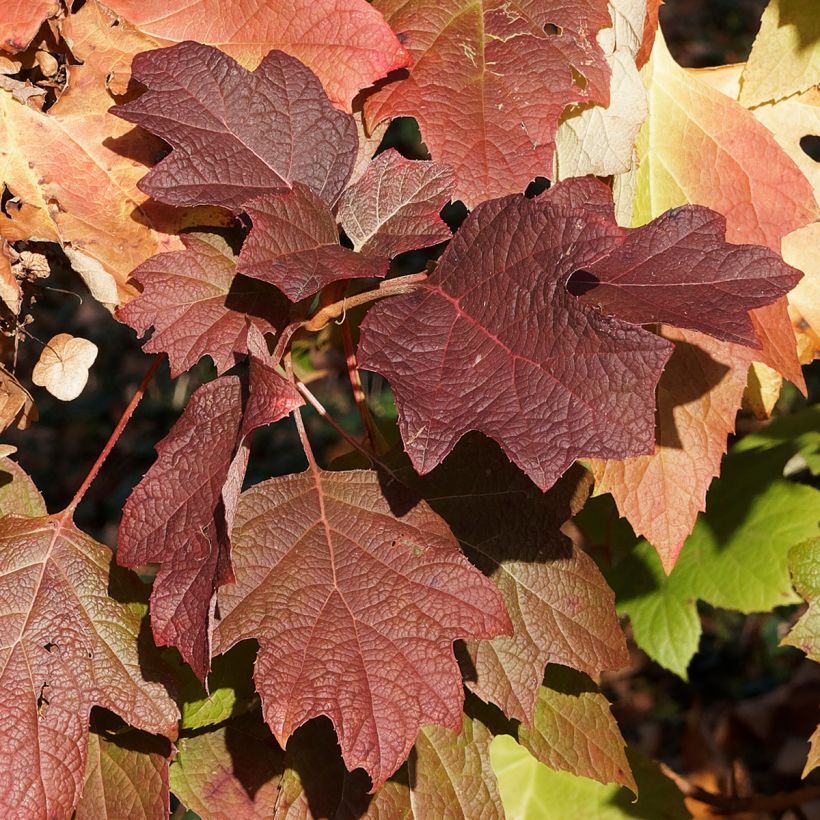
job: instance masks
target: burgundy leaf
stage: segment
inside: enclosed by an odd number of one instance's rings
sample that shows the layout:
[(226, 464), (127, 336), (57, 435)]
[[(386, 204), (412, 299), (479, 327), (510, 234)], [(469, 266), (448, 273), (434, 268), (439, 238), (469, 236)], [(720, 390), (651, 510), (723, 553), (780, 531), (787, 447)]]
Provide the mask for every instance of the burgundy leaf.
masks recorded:
[(219, 374), (236, 364), (237, 354), (247, 353), (248, 328), (253, 325), (263, 332), (281, 329), (287, 321), (287, 302), (273, 287), (236, 275), (234, 256), (226, 242), (215, 234), (186, 234), (181, 237), (187, 250), (156, 255), (139, 266), (131, 275), (144, 288), (140, 295), (119, 310), (117, 315), (141, 335), (154, 325), (154, 334), (143, 348), (148, 352), (167, 352), (173, 377), (193, 366), (202, 356), (210, 355)]
[(451, 238), (450, 230), (440, 217), (439, 212), (452, 197), (455, 185), (453, 170), (441, 163), (406, 160), (395, 149), (389, 149), (372, 161), (360, 179), (345, 192), (339, 202), (338, 217), (341, 225), (357, 251), (392, 258), (404, 252), (437, 244)]
[(117, 560), (124, 566), (134, 567), (147, 563), (160, 563), (151, 598), (152, 627), (157, 644), (176, 646), (198, 676), (202, 679), (210, 666), (211, 611), (215, 589), (233, 578), (228, 547), (228, 537), (233, 512), (230, 497), (237, 496), (244, 475), (245, 455), (241, 450), (242, 438), (254, 428), (283, 418), (302, 402), (297, 392), (283, 377), (266, 375), (266, 380), (252, 378), (248, 403), (254, 412), (252, 424), (244, 423), (242, 385), (238, 376), (224, 376), (200, 387), (191, 397), (182, 416), (157, 447), (158, 459), (125, 503), (121, 524)]
[(280, 51), (271, 51), (252, 73), (214, 47), (186, 41), (168, 48), (139, 53), (133, 60), (133, 76), (149, 90), (136, 100), (113, 108), (112, 112), (164, 139), (175, 149), (140, 181), (139, 188), (156, 199), (175, 206), (216, 205), (238, 211), (253, 197), (290, 188), (294, 182), (302, 182), (329, 203), (336, 201), (351, 173), (357, 150), (356, 128), (352, 116), (333, 107), (315, 75), (298, 60)]
[[(588, 495), (591, 477), (581, 466), (574, 467), (544, 494), (507, 459), (496, 444), (475, 433), (465, 436), (440, 467), (411, 484), (447, 522), (470, 560), (498, 585), (513, 623), (513, 632), (486, 641), (468, 641), (467, 686), (483, 700), (497, 704), (507, 716), (531, 725), (546, 664), (559, 663), (597, 676), (601, 671), (621, 668), (630, 661), (625, 639), (614, 606), (614, 595), (592, 559), (560, 532), (560, 527), (581, 509)], [(413, 474), (408, 469), (401, 472), (402, 479)]]
[(465, 560), (444, 521), (400, 487), (385, 489), (371, 471), (327, 472), (315, 468), (305, 473), (272, 479), (243, 493), (234, 527), (233, 554), (236, 583), (219, 589), (221, 620), (215, 632), (215, 649), (222, 652), (244, 639), (256, 638), (260, 645), (254, 676), (267, 721), (282, 746), (294, 730), (312, 717), (327, 715), (334, 722), (347, 768), (364, 767), (377, 787), (405, 760), (422, 724), (437, 723), (459, 729), (464, 692), (451, 644), (458, 637), (489, 638), (511, 628), (497, 589)]
[(264, 195), (249, 202), (245, 208), (253, 220), (253, 229), (246, 240), (239, 257), (237, 269), (239, 273), (275, 285), (295, 302), (311, 295), (332, 282), (354, 278), (383, 277), (387, 272), (389, 260), (356, 253), (340, 245), (338, 229), (330, 207), (306, 186), (296, 182), (291, 190)]
[(151, 667), (139, 641), (141, 614), (118, 599), (116, 572), (112, 572), (110, 550), (77, 529), (66, 512), (57, 515), (34, 518), (8, 516), (0, 521), (0, 598), (4, 603), (0, 627), (0, 768), (0, 816), (43, 818), (70, 817), (81, 793), (86, 763), (90, 712), (95, 704), (109, 709), (137, 728), (175, 739), (179, 714)]
[(623, 231), (615, 223), (574, 208), (551, 207), (549, 198), (530, 199), (512, 196), (480, 204), (457, 233), (430, 278), (412, 294), (394, 297), (372, 307), (361, 327), (360, 365), (384, 375), (393, 387), (404, 445), (416, 469), (424, 475), (441, 462), (465, 433), (475, 429), (499, 441), (507, 455), (545, 490), (578, 458), (606, 452), (609, 459), (651, 451), (654, 445), (654, 390), (673, 345), (653, 334), (602, 315), (570, 295), (563, 284), (573, 271), (587, 267), (622, 242)]
[[(466, 221), (442, 257), (435, 272), (414, 293), (394, 298), (372, 307), (362, 326), (359, 360), (363, 367), (379, 372), (392, 383), (405, 447), (419, 473), (430, 472), (468, 430), (477, 430), (499, 441), (507, 454), (544, 490), (578, 457), (618, 458), (649, 453), (654, 449), (654, 390), (672, 349), (671, 343), (619, 319), (611, 318), (570, 294), (565, 285), (575, 272), (606, 270), (620, 260), (642, 270), (651, 283), (654, 254), (663, 250), (662, 230), (666, 217), (635, 230), (620, 228), (611, 217), (611, 208), (590, 181), (570, 179), (534, 199), (513, 196), (481, 204)], [(685, 281), (715, 246), (714, 233), (707, 233), (699, 245), (694, 243), (670, 273)], [(755, 287), (772, 302), (795, 281), (790, 267), (779, 264), (769, 285)], [(729, 335), (759, 298), (753, 295), (751, 302), (733, 298), (725, 305)], [(713, 300), (708, 284), (695, 290), (705, 310)], [(681, 210), (683, 221), (706, 210), (689, 205)], [(747, 258), (761, 258), (758, 249), (740, 246)], [(641, 322), (661, 321), (660, 315), (641, 315)], [(592, 198), (589, 210), (578, 205), (585, 196)], [(643, 256), (623, 254), (642, 247)], [(668, 309), (659, 303), (656, 314)], [(714, 320), (710, 332), (719, 332)]]
[(661, 322), (706, 333), (722, 340), (756, 347), (760, 345), (748, 310), (771, 304), (797, 284), (803, 274), (784, 263), (779, 255), (762, 246), (729, 244), (725, 241), (726, 221), (724, 217), (704, 207), (684, 206), (669, 211), (643, 228), (629, 232), (623, 244), (573, 279), (569, 285), (583, 288), (582, 300), (621, 320), (638, 324)]

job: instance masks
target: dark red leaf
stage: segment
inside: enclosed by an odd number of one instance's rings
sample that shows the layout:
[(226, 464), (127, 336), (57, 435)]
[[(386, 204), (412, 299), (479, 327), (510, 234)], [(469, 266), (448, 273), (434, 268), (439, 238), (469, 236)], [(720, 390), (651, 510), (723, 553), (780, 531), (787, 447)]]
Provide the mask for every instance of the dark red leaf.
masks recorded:
[(303, 474), (276, 478), (253, 487), (242, 495), (234, 526), (233, 557), (236, 583), (220, 588), (218, 606), (223, 618), (215, 631), (215, 649), (222, 652), (244, 639), (255, 638), (260, 644), (254, 675), (267, 721), (282, 746), (297, 727), (314, 716), (327, 715), (334, 722), (347, 768), (365, 767), (377, 787), (404, 762), (422, 724), (437, 723), (459, 729), (464, 692), (451, 644), (458, 637), (489, 638), (511, 628), (497, 589), (465, 560), (445, 523), (423, 502), (418, 502), (403, 489), (385, 490), (371, 471), (327, 472), (316, 469)]
[(755, 347), (760, 345), (748, 310), (773, 303), (797, 284), (803, 274), (784, 263), (779, 255), (762, 246), (729, 244), (725, 241), (726, 219), (705, 207), (683, 206), (667, 212), (643, 228), (629, 232), (622, 245), (586, 269), (589, 275), (572, 281), (585, 286), (582, 300), (617, 318), (638, 324), (661, 322), (706, 333), (722, 340)]
[(133, 60), (133, 76), (149, 90), (133, 102), (113, 108), (112, 112), (164, 139), (175, 149), (138, 183), (142, 191), (163, 202), (179, 206), (208, 204), (239, 210), (252, 198), (273, 191), (288, 190), (294, 182), (302, 182), (329, 203), (336, 201), (350, 175), (356, 155), (357, 137), (353, 116), (333, 108), (316, 76), (294, 57), (272, 50), (251, 73), (217, 48), (184, 41), (172, 47), (139, 53)]
[[(435, 272), (414, 293), (394, 298), (372, 307), (362, 326), (359, 360), (362, 366), (380, 373), (391, 382), (399, 411), (403, 441), (416, 469), (424, 475), (440, 462), (468, 430), (477, 430), (499, 441), (506, 453), (544, 490), (578, 457), (618, 458), (649, 453), (654, 449), (654, 390), (673, 347), (670, 343), (638, 327), (607, 316), (567, 292), (566, 283), (576, 271), (611, 271), (619, 259), (640, 271), (650, 283), (664, 263), (662, 231), (667, 217), (633, 230), (618, 227), (600, 191), (588, 181), (572, 179), (557, 185), (535, 199), (513, 196), (481, 204), (466, 221), (444, 253)], [(685, 281), (715, 247), (714, 233), (706, 232), (702, 248), (694, 243), (688, 254), (677, 253), (675, 275)], [(782, 263), (770, 269), (776, 277), (763, 298), (774, 300), (794, 282), (793, 271)], [(734, 297), (721, 304), (730, 330), (748, 318), (749, 303)], [(708, 283), (687, 291), (705, 312), (714, 301)], [(654, 315), (641, 313), (641, 322), (654, 322), (675, 308), (660, 302)], [(758, 249), (740, 246), (738, 260), (761, 258)], [(684, 223), (705, 211), (690, 205), (679, 212)], [(589, 195), (590, 209), (575, 205)], [(718, 333), (716, 319), (710, 329)]]
[(440, 163), (407, 160), (392, 148), (378, 156), (370, 163), (361, 178), (343, 194), (338, 207), (339, 222), (357, 251), (391, 258), (404, 252), (437, 244), (451, 238), (450, 230), (440, 217), (439, 212), (452, 197), (455, 181), (452, 169)]
[(416, 469), (424, 475), (441, 462), (465, 433), (475, 429), (499, 441), (506, 453), (543, 489), (549, 488), (576, 458), (606, 452), (607, 459), (651, 451), (654, 445), (654, 390), (673, 345), (645, 330), (604, 316), (570, 295), (563, 284), (573, 271), (585, 268), (622, 242), (623, 230), (610, 221), (574, 208), (551, 207), (549, 198), (529, 199), (513, 196), (481, 204), (458, 231), (430, 278), (411, 295), (394, 297), (372, 308), (361, 327), (360, 365), (385, 375), (393, 387), (405, 447)]
[(247, 353), (249, 327), (254, 326), (263, 332), (281, 329), (287, 320), (288, 303), (274, 288), (237, 275), (235, 259), (227, 243), (218, 236), (207, 234), (186, 234), (181, 237), (187, 250), (156, 255), (139, 266), (130, 276), (144, 287), (140, 295), (119, 310), (117, 315), (142, 336), (151, 325), (156, 329), (143, 348), (148, 352), (167, 352), (173, 377), (195, 365), (202, 356), (210, 355), (219, 374), (236, 364), (237, 354)]
[(304, 185), (296, 182), (291, 190), (261, 196), (248, 203), (246, 209), (253, 221), (253, 229), (245, 242), (238, 260), (237, 270), (241, 274), (274, 284), (294, 302), (309, 296), (332, 282), (354, 278), (383, 277), (387, 272), (389, 260), (354, 252), (339, 245), (339, 232), (331, 210), (324, 201)]
[(175, 646), (201, 679), (210, 667), (211, 602), (216, 588), (232, 579), (228, 540), (236, 499), (243, 479), (246, 457), (241, 441), (253, 428), (281, 419), (302, 403), (298, 392), (282, 377), (258, 361), (256, 379), (252, 373), (248, 408), (252, 411), (250, 423), (243, 418), (243, 391), (239, 376), (224, 376), (204, 385), (193, 393), (183, 414), (166, 437), (157, 445), (158, 459), (128, 499), (123, 510), (117, 558), (121, 565), (133, 567), (148, 563), (160, 563), (151, 598), (151, 622), (157, 644)]
[(560, 0), (537, 0), (514, 4), (498, 2), (474, 3), (470, 0), (378, 0), (374, 4), (400, 36), (414, 60), (406, 76), (386, 85), (366, 100), (365, 114), (370, 128), (388, 118), (411, 116), (418, 120), (422, 138), (434, 160), (445, 162), (455, 169), (456, 195), (471, 207), (488, 198), (524, 190), (533, 177), (551, 175), (555, 136), (560, 116), (569, 104), (580, 102), (608, 104), (610, 71), (595, 35), (611, 22), (606, 0), (580, 0), (571, 4)]

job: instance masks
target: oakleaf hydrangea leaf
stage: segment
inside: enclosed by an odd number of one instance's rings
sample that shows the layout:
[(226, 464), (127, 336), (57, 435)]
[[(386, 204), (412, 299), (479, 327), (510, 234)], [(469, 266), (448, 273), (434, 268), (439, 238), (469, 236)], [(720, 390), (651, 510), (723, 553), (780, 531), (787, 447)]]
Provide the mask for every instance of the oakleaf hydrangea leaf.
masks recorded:
[(214, 47), (184, 41), (168, 48), (139, 53), (133, 60), (133, 76), (149, 90), (135, 101), (113, 108), (112, 112), (164, 139), (175, 149), (140, 181), (139, 188), (156, 199), (175, 206), (215, 205), (238, 210), (257, 195), (289, 189), (295, 181), (304, 183), (330, 204), (338, 198), (351, 173), (357, 150), (356, 127), (352, 116), (333, 108), (316, 76), (295, 58), (279, 51), (271, 51), (252, 73)]
[(234, 366), (240, 354), (248, 353), (248, 330), (253, 324), (261, 333), (282, 329), (287, 319), (287, 302), (273, 287), (236, 274), (236, 261), (227, 243), (220, 236), (207, 234), (187, 234), (182, 237), (186, 250), (159, 254), (149, 259), (132, 272), (131, 277), (142, 286), (142, 293), (118, 311), (117, 316), (142, 336), (153, 325), (154, 333), (142, 348), (148, 353), (166, 352), (168, 356), (173, 377), (194, 366), (205, 354), (212, 358), (219, 374)]
[(595, 38), (598, 31), (611, 23), (606, 0), (585, 0), (570, 4), (548, 0), (514, 4), (493, 0), (477, 4), (464, 0), (378, 0), (374, 3), (401, 38), (414, 60), (406, 76), (386, 85), (366, 100), (365, 113), (370, 128), (385, 119), (406, 116), (417, 118), (422, 138), (434, 160), (446, 163), (455, 169), (456, 195), (470, 208), (486, 199), (523, 190), (534, 177), (550, 175), (559, 118), (568, 105), (578, 102), (609, 103), (609, 66)]
[(143, 679), (143, 659), (138, 642), (142, 615), (110, 595), (112, 552), (77, 529), (66, 513), (40, 518), (7, 517), (0, 521), (0, 596), (7, 604), (0, 631), (0, 753), (0, 809), (4, 816), (56, 817), (70, 816), (83, 787), (88, 745), (89, 715), (96, 704), (115, 712), (133, 726), (172, 738), (176, 737), (178, 712), (162, 684)]
[(295, 183), (291, 190), (260, 196), (248, 203), (246, 209), (253, 221), (253, 229), (246, 240), (238, 260), (237, 270), (240, 274), (274, 284), (294, 302), (309, 296), (332, 282), (357, 278), (382, 277), (388, 272), (387, 258), (356, 253), (340, 245), (338, 228), (332, 212), (322, 199), (301, 183)]
[[(591, 181), (568, 180), (535, 199), (515, 195), (481, 204), (466, 220), (442, 256), (435, 271), (412, 293), (385, 301), (371, 308), (362, 326), (359, 364), (386, 377), (393, 387), (404, 445), (417, 471), (424, 474), (440, 463), (464, 434), (475, 429), (497, 440), (510, 458), (545, 490), (579, 457), (619, 458), (653, 452), (654, 446), (655, 389), (673, 345), (633, 324), (609, 316), (567, 292), (567, 283), (578, 272), (606, 270), (612, 256), (633, 268), (639, 265), (644, 283), (675, 275), (684, 283), (697, 275), (702, 255), (698, 249), (683, 255), (672, 273), (665, 270), (664, 219), (634, 230), (618, 227), (600, 193), (594, 194), (590, 209), (566, 204), (590, 192)], [(709, 287), (707, 275), (702, 287), (688, 289), (695, 311), (707, 313), (719, 286)], [(774, 299), (796, 281), (797, 273), (782, 264), (776, 281), (767, 287), (768, 298)], [(734, 298), (721, 307), (721, 316), (748, 318), (748, 306)], [(702, 210), (689, 207), (674, 217), (686, 223)], [(639, 319), (648, 323), (661, 319), (647, 310)], [(663, 303), (656, 304), (656, 315), (669, 312)]]
[[(121, 522), (117, 560), (124, 566), (135, 567), (152, 562), (160, 564), (151, 595), (151, 622), (156, 643), (176, 646), (201, 680), (209, 670), (212, 598), (217, 587), (232, 580), (228, 540), (235, 502), (229, 497), (241, 487), (245, 461), (241, 449), (243, 437), (254, 427), (273, 422), (289, 414), (302, 400), (288, 381), (272, 372), (272, 379), (252, 379), (247, 406), (253, 424), (246, 423), (243, 400), (243, 387), (238, 376), (224, 376), (206, 384), (193, 393), (183, 414), (165, 438), (157, 445), (158, 459), (126, 501)], [(238, 464), (240, 475), (232, 475)]]
[(236, 583), (222, 587), (217, 598), (222, 619), (215, 633), (215, 651), (224, 651), (240, 641), (254, 637), (260, 644), (254, 676), (267, 722), (283, 747), (294, 730), (311, 718), (326, 714), (335, 726), (346, 765), (351, 771), (361, 765), (378, 788), (405, 760), (422, 724), (435, 723), (457, 730), (461, 724), (463, 689), (451, 643), (457, 638), (488, 638), (510, 630), (510, 622), (496, 587), (464, 558), (447, 526), (424, 502), (416, 501), (405, 489), (384, 487), (378, 475), (369, 471), (327, 472), (314, 468), (305, 473), (272, 479), (247, 490), (240, 499), (233, 534), (232, 554)]

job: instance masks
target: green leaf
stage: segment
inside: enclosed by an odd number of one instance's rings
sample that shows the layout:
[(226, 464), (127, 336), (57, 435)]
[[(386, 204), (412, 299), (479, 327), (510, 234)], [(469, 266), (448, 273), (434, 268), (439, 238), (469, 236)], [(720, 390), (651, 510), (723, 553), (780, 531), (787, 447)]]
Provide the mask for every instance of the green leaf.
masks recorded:
[(531, 730), (524, 724), (519, 728), (518, 739), (538, 760), (554, 769), (594, 779), (603, 783), (616, 783), (627, 787), (637, 794), (637, 788), (624, 751), (625, 743), (605, 697), (586, 675), (563, 666), (550, 665), (545, 676), (545, 685), (539, 688)]
[(792, 548), (789, 554), (789, 565), (795, 589), (809, 604), (808, 610), (797, 622), (788, 635), (782, 640), (781, 645), (791, 645), (801, 650), (811, 659), (820, 663), (820, 538), (814, 538)]
[(235, 717), (248, 711), (255, 703), (252, 673), (257, 647), (251, 642), (243, 642), (228, 652), (215, 658), (208, 680), (209, 694), (205, 692), (203, 686), (188, 666), (177, 661), (175, 668), (180, 686), (180, 709), (182, 717), (181, 729), (193, 730), (220, 723), (231, 717)]
[(700, 516), (670, 576), (665, 576), (654, 550), (644, 540), (637, 542), (625, 522), (617, 522), (611, 533), (605, 533), (606, 523), (616, 513), (608, 513), (608, 499), (593, 499), (578, 519), (579, 525), (591, 541), (608, 544), (615, 559), (612, 566), (601, 566), (616, 595), (618, 612), (631, 618), (635, 642), (658, 663), (683, 678), (699, 643), (701, 627), (696, 608), (697, 600), (745, 613), (766, 611), (799, 601), (791, 586), (788, 569), (788, 553), (792, 546), (817, 534), (820, 517), (820, 491), (782, 478), (787, 464), (798, 455), (810, 464), (820, 451), (820, 409), (814, 408), (777, 421), (733, 447), (724, 462), (721, 478), (714, 482), (708, 495), (706, 513)]
[(624, 818), (645, 818), (649, 820), (674, 820), (691, 817), (685, 807), (683, 796), (674, 784), (662, 774), (658, 765), (632, 748), (626, 752), (636, 778), (640, 796), (637, 803), (628, 789), (612, 785), (603, 785), (593, 780), (563, 772), (557, 772), (540, 763), (511, 737), (502, 735), (495, 738), (490, 746), (490, 754), (507, 820), (575, 820), (579, 818), (594, 818), (598, 820), (620, 820)]

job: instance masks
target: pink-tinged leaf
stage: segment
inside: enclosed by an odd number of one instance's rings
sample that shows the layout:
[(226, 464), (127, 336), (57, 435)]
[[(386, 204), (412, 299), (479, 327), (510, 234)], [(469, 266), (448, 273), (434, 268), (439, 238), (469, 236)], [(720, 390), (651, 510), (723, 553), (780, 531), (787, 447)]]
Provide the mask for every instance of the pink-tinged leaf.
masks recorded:
[(659, 384), (656, 444), (653, 454), (623, 460), (591, 461), (589, 466), (595, 478), (595, 495), (610, 492), (615, 500), (620, 514), (627, 518), (637, 533), (644, 536), (655, 547), (667, 572), (672, 570), (685, 540), (692, 530), (699, 512), (705, 510), (707, 490), (719, 472), (721, 460), (727, 449), (728, 437), (735, 429), (735, 420), (754, 353), (750, 348), (717, 341), (696, 332), (663, 328), (662, 334), (676, 345)]
[(422, 138), (433, 158), (454, 167), (457, 185), (456, 194), (469, 208), (488, 198), (523, 190), (534, 177), (550, 175), (559, 118), (568, 105), (578, 102), (609, 103), (609, 69), (595, 34), (611, 23), (606, 0), (591, 0), (570, 4), (553, 0), (538, 0), (514, 5), (497, 0), (477, 4), (464, 0), (379, 0), (374, 5), (382, 11), (411, 54), (413, 62), (406, 77), (387, 84), (366, 101), (365, 112), (370, 128), (389, 117), (412, 116), (418, 120)]
[(319, 77), (332, 100), (349, 111), (352, 100), (359, 92), (387, 74), (408, 64), (409, 56), (380, 14), (364, 0), (201, 0), (109, 0), (107, 5), (158, 42), (167, 45), (184, 40), (194, 40), (218, 47), (247, 68), (254, 68), (271, 49), (279, 49), (299, 59)]
[(371, 162), (360, 179), (343, 194), (338, 207), (339, 222), (352, 242), (356, 251), (392, 258), (404, 252), (437, 244), (451, 239), (451, 231), (440, 217), (439, 212), (451, 199), (455, 185), (454, 174), (448, 166), (439, 163), (407, 160), (393, 149), (388, 149)]
[(142, 293), (118, 311), (117, 316), (142, 336), (152, 325), (155, 331), (143, 348), (147, 352), (168, 354), (172, 376), (176, 376), (193, 366), (205, 355), (211, 356), (219, 374), (235, 365), (239, 354), (247, 354), (249, 329), (252, 325), (262, 332), (278, 331), (286, 324), (288, 303), (274, 288), (236, 274), (236, 261), (227, 243), (218, 236), (206, 234), (187, 234), (182, 237), (186, 250), (155, 255), (130, 274), (142, 287)]
[(41, 25), (45, 20), (57, 14), (60, 7), (58, 0), (6, 0), (0, 20), (0, 50), (13, 53), (24, 50), (33, 39)]
[(424, 475), (441, 462), (465, 433), (475, 429), (499, 442), (508, 456), (545, 490), (578, 458), (584, 455), (611, 458), (650, 452), (654, 444), (655, 387), (673, 346), (644, 329), (606, 317), (569, 294), (564, 283), (575, 270), (584, 269), (622, 244), (626, 233), (613, 222), (593, 213), (551, 205), (549, 198), (529, 199), (513, 196), (481, 204), (457, 232), (432, 275), (411, 295), (395, 297), (371, 308), (361, 328), (360, 366), (380, 373), (391, 382), (399, 411), (402, 439), (416, 469)]
[[(157, 644), (175, 646), (201, 679), (210, 667), (210, 646), (213, 597), (216, 588), (232, 579), (228, 540), (232, 514), (230, 498), (222, 497), (227, 484), (229, 497), (237, 494), (244, 475), (244, 461), (240, 452), (243, 436), (251, 431), (243, 418), (242, 384), (237, 376), (224, 376), (202, 386), (193, 393), (184, 412), (169, 433), (157, 446), (158, 459), (128, 499), (123, 510), (117, 559), (124, 566), (135, 567), (147, 563), (160, 563), (151, 598), (151, 624)], [(251, 381), (249, 405), (253, 411), (253, 426), (274, 422), (290, 413), (302, 400), (291, 385), (281, 376), (264, 381)], [(237, 458), (240, 468), (237, 475), (231, 475)]]
[(383, 277), (388, 272), (388, 259), (356, 253), (340, 245), (338, 229), (331, 210), (323, 200), (304, 185), (296, 182), (291, 190), (261, 196), (249, 202), (245, 207), (253, 222), (253, 228), (245, 242), (238, 260), (237, 269), (240, 274), (273, 284), (294, 301), (310, 296), (332, 282), (356, 278)]
[(459, 729), (464, 691), (451, 643), (457, 638), (490, 638), (511, 628), (497, 589), (465, 560), (446, 524), (427, 507), (399, 487), (383, 488), (377, 474), (367, 471), (329, 473), (315, 468), (303, 474), (271, 479), (245, 492), (240, 501), (233, 533), (233, 560), (236, 583), (221, 588), (218, 598), (222, 619), (215, 631), (215, 650), (225, 651), (241, 640), (256, 638), (260, 645), (254, 676), (267, 722), (283, 746), (296, 728), (311, 718), (326, 714), (334, 723), (347, 768), (364, 767), (378, 788), (406, 758), (422, 724), (435, 723)]
[(210, 664), (209, 610), (215, 586), (230, 579), (230, 572), (219, 566), (219, 555), (227, 550), (226, 538), (216, 510), (236, 448), (242, 416), (242, 389), (238, 376), (222, 377), (204, 385), (192, 394), (183, 414), (166, 437), (157, 446), (158, 459), (129, 497), (124, 507), (120, 529), (117, 559), (122, 566), (135, 567), (148, 563), (160, 563), (151, 598), (151, 619), (154, 636), (159, 645), (175, 645), (200, 678)]
[(597, 676), (601, 671), (622, 668), (629, 660), (625, 639), (614, 606), (614, 594), (590, 557), (576, 547), (558, 529), (583, 506), (589, 491), (588, 473), (576, 466), (545, 494), (540, 491), (489, 440), (474, 433), (464, 438), (441, 466), (412, 485), (447, 522), (470, 560), (494, 581), (502, 595), (513, 624), (513, 635), (466, 643), (471, 661), (466, 665), (466, 685), (482, 699), (498, 705), (507, 716), (531, 725), (539, 690), (547, 663), (560, 663)]
[[(728, 239), (732, 242), (761, 244), (779, 254), (784, 236), (818, 218), (818, 207), (810, 182), (754, 114), (690, 72), (677, 65), (658, 32), (651, 59), (644, 72), (648, 88), (649, 118), (636, 143), (639, 157), (635, 218), (645, 222), (661, 212), (688, 202), (706, 206), (726, 216)], [(754, 310), (751, 317), (763, 349), (756, 357), (805, 390), (785, 298), (771, 305)]]
[(210, 46), (185, 41), (176, 46), (140, 53), (133, 60), (133, 76), (149, 90), (136, 100), (111, 109), (114, 114), (136, 124), (168, 142), (174, 150), (138, 183), (141, 190), (160, 201), (175, 206), (216, 205), (237, 211), (256, 196), (289, 189), (295, 181), (303, 183), (331, 204), (339, 197), (351, 173), (357, 150), (356, 127), (352, 116), (333, 108), (316, 76), (296, 59), (280, 51), (271, 51), (253, 72), (246, 70), (227, 55)]
[[(0, 520), (0, 599), (7, 602), (0, 629), (0, 745), (0, 813), (7, 817), (70, 817), (82, 789), (86, 764), (89, 717), (94, 704), (107, 708), (137, 728), (175, 738), (179, 713), (161, 684), (144, 679), (142, 669), (146, 660), (138, 643), (141, 615), (111, 595), (111, 551), (75, 528), (66, 512), (55, 516), (35, 518), (9, 517)], [(146, 673), (156, 681), (155, 672)]]
[(72, 820), (162, 820), (169, 816), (170, 806), (169, 781), (169, 760), (171, 748), (167, 740), (136, 731), (119, 729), (116, 734), (92, 731), (89, 736), (88, 757), (81, 799)]
[(780, 256), (767, 248), (755, 245), (733, 245), (725, 241), (726, 219), (705, 207), (683, 206), (667, 212), (642, 229), (631, 231), (622, 245), (607, 256), (574, 277), (570, 285), (583, 289), (581, 300), (625, 321), (640, 324), (661, 322), (706, 333), (723, 340), (755, 347), (760, 346), (748, 311), (772, 303), (794, 287), (803, 274), (784, 263)]
[(519, 728), (518, 741), (540, 761), (553, 769), (596, 780), (603, 783), (615, 783), (629, 788), (636, 796), (638, 791), (625, 751), (625, 743), (606, 698), (588, 678), (572, 670), (553, 665), (547, 670), (544, 686), (539, 688), (532, 724)]

